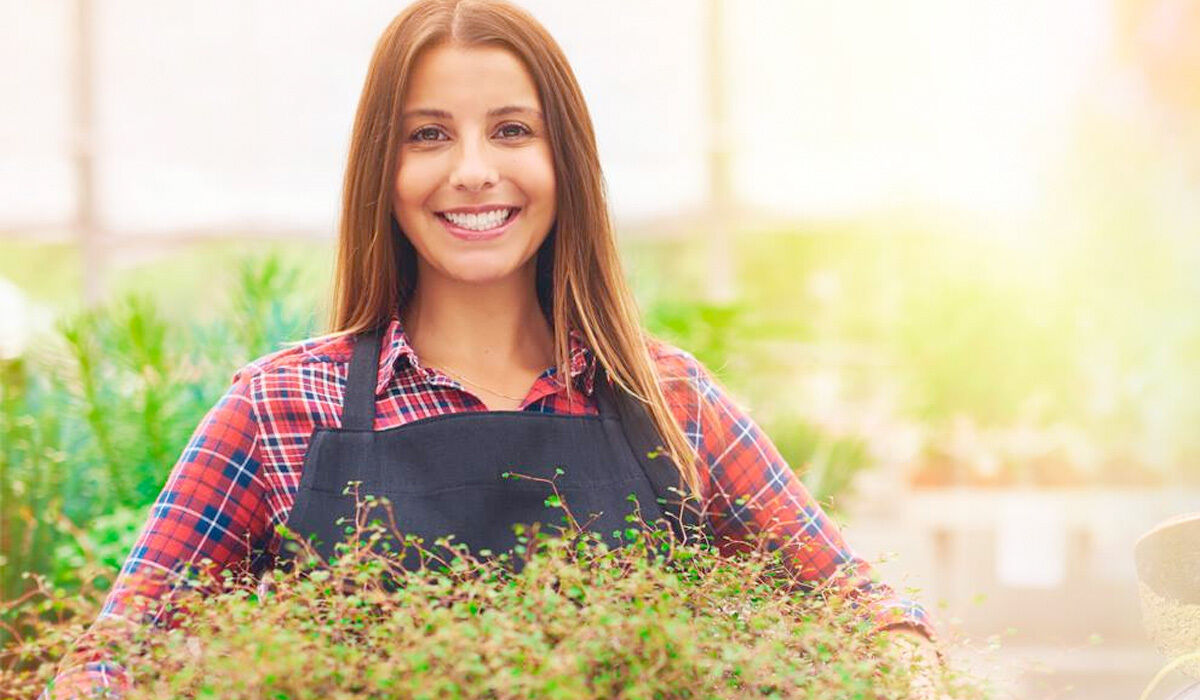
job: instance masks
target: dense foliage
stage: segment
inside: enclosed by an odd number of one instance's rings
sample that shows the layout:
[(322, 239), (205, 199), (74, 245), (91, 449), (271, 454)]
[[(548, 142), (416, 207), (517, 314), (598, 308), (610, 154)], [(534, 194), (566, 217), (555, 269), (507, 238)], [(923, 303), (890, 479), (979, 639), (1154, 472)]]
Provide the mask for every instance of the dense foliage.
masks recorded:
[[(384, 697), (599, 698), (736, 697), (913, 698), (915, 682), (924, 677), (902, 650), (870, 632), (862, 607), (834, 589), (797, 585), (779, 556), (753, 540), (732, 556), (718, 554), (698, 531), (684, 545), (667, 528), (645, 528), (632, 497), (623, 546), (612, 550), (593, 532), (583, 531), (549, 479), (548, 486), (547, 506), (563, 508), (565, 525), (556, 533), (517, 524), (518, 544), (512, 553), (473, 552), (442, 538), (455, 552), (440, 558), (415, 537), (398, 538), (386, 501), (362, 495), (358, 515), (332, 562), (323, 562), (308, 544), (283, 531), (301, 550), (297, 566), (280, 568), (261, 581), (197, 568), (170, 605), (178, 625), (170, 629), (139, 628), (132, 643), (114, 643), (113, 660), (132, 672), (135, 680), (127, 698), (321, 698)], [(25, 664), (0, 669), (0, 686), (31, 697), (52, 676), (54, 663), (96, 613), (94, 591), (75, 599), (43, 580), (17, 611), (32, 631), (12, 650)], [(948, 668), (932, 674), (949, 698), (985, 698), (985, 688)], [(424, 569), (404, 570), (399, 563), (410, 546), (428, 555)], [(45, 622), (46, 612), (62, 621)]]

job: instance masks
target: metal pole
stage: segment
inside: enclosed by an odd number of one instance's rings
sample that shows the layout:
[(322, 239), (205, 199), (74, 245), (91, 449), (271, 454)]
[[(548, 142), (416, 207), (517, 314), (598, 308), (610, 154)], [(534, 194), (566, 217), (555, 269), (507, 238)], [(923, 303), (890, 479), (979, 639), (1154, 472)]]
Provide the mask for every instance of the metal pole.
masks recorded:
[(93, 39), (92, 0), (76, 0), (72, 43), (73, 139), (72, 147), (76, 184), (76, 205), (74, 225), (80, 252), (83, 281), (83, 301), (89, 308), (98, 304), (103, 297), (106, 256), (102, 232), (96, 215), (95, 192), (93, 70), (94, 52)]
[(709, 132), (708, 145), (709, 177), (707, 242), (709, 251), (709, 300), (718, 303), (732, 302), (736, 296), (734, 280), (735, 266), (731, 236), (735, 204), (730, 169), (731, 156), (726, 105), (724, 70), (725, 62), (725, 48), (722, 32), (723, 0), (707, 0), (705, 70), (708, 93)]

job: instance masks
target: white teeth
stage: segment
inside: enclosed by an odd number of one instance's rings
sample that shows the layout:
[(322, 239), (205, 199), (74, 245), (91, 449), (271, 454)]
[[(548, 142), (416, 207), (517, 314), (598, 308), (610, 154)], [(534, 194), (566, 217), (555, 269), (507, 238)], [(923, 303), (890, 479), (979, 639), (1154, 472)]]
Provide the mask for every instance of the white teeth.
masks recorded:
[(488, 230), (497, 227), (507, 219), (510, 209), (500, 209), (480, 214), (470, 214), (444, 213), (445, 218), (460, 227), (475, 230)]

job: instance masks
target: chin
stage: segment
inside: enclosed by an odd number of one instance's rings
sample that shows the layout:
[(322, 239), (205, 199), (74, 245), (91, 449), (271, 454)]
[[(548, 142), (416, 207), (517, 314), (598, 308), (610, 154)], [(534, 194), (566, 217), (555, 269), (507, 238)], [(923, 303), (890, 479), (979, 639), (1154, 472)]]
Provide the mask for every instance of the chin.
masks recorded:
[(466, 283), (484, 285), (500, 281), (516, 273), (518, 269), (510, 265), (499, 263), (494, 265), (482, 264), (471, 264), (450, 266), (445, 270), (445, 274), (454, 280)]

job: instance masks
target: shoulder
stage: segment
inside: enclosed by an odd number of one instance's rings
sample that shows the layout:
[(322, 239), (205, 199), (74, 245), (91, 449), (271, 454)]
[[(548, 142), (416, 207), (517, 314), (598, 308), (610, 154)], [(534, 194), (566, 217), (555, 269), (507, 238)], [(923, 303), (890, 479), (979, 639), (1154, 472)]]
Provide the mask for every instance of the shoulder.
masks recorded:
[(342, 333), (315, 337), (289, 343), (285, 347), (265, 354), (243, 365), (234, 372), (232, 379), (234, 384), (251, 385), (269, 378), (294, 375), (303, 369), (313, 369), (348, 364), (352, 354), (353, 346), (351, 337)]
[(712, 371), (690, 352), (670, 342), (657, 337), (647, 336), (646, 344), (656, 372), (665, 392), (674, 396), (681, 392), (687, 392), (695, 396), (712, 397), (715, 391), (719, 391), (719, 386)]
[(664, 339), (647, 335), (646, 340), (646, 345), (654, 367), (661, 379), (678, 378), (690, 376), (702, 369), (702, 365), (691, 353), (676, 345)]
[(750, 410), (725, 384), (718, 371), (714, 371), (691, 353), (667, 341), (647, 336), (647, 345), (667, 401), (675, 410), (701, 417), (706, 423), (743, 422)]

